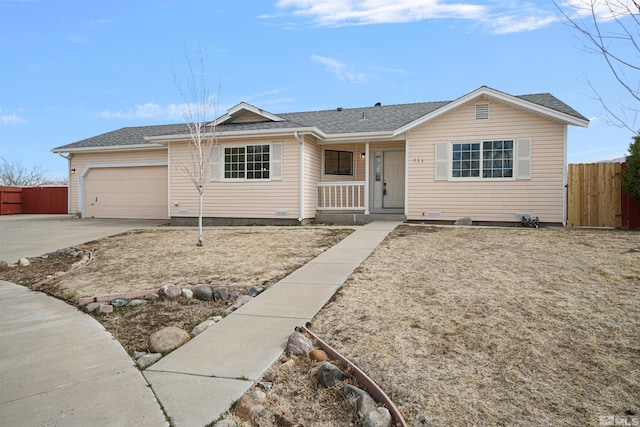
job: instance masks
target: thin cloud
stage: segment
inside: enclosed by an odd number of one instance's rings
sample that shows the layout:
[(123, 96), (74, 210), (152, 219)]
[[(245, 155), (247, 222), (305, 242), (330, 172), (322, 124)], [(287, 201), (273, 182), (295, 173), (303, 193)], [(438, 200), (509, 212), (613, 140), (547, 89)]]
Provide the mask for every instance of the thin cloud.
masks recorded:
[(305, 0), (278, 0), (277, 7), (284, 9), (291, 8), (295, 9), (294, 15), (309, 17), (322, 26), (363, 25), (389, 23), (402, 23), (418, 21), (427, 19), (448, 18), (477, 19), (485, 15), (488, 9), (484, 6), (465, 3), (442, 4), (437, 0), (317, 0), (313, 1)]
[(491, 32), (494, 34), (505, 34), (532, 31), (548, 26), (559, 21), (559, 17), (551, 14), (539, 14), (535, 12), (528, 16), (518, 15), (506, 15), (498, 16), (491, 20), (489, 25), (493, 28)]
[(594, 14), (597, 20), (604, 21), (615, 19), (634, 14), (640, 13), (640, 8), (634, 0), (610, 0), (604, 1), (582, 0), (568, 0), (561, 6), (565, 11), (568, 9), (573, 12), (573, 17), (580, 18)]
[[(318, 26), (340, 26), (407, 23), (435, 19), (452, 19), (465, 20), (487, 29), (493, 34), (503, 34), (535, 30), (552, 24), (559, 21), (558, 12), (552, 4), (543, 6), (530, 2), (497, 1), (489, 2), (481, 2), (477, 0), (446, 2), (442, 0), (279, 0), (275, 5), (282, 10), (291, 10), (294, 16), (308, 18)], [(274, 18), (278, 15), (263, 15), (262, 18)], [(567, 0), (576, 3), (590, 0)]]
[(12, 114), (6, 115), (2, 115), (0, 118), (1, 124), (6, 125), (27, 124), (28, 120), (14, 113)]
[(149, 102), (144, 104), (134, 106), (136, 107), (125, 110), (112, 111), (106, 110), (98, 113), (98, 116), (107, 119), (138, 119), (163, 120), (183, 120), (183, 113), (188, 104), (171, 104), (163, 106), (152, 102)]
[(368, 81), (367, 76), (363, 73), (353, 71), (344, 63), (338, 60), (328, 57), (313, 55), (310, 58), (314, 61), (324, 65), (327, 70), (335, 75), (338, 79), (343, 81), (345, 80), (354, 83), (367, 83)]

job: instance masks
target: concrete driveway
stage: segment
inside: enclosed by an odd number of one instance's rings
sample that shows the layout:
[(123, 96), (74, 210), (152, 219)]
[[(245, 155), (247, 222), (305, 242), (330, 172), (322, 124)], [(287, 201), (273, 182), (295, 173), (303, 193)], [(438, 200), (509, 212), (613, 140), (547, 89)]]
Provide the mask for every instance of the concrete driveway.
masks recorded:
[(0, 219), (0, 260), (4, 260), (10, 264), (15, 263), (20, 257), (34, 257), (63, 248), (76, 245), (133, 229), (152, 228), (168, 223), (168, 220), (141, 220), (119, 219), (82, 219), (74, 218), (68, 215), (2, 215)]

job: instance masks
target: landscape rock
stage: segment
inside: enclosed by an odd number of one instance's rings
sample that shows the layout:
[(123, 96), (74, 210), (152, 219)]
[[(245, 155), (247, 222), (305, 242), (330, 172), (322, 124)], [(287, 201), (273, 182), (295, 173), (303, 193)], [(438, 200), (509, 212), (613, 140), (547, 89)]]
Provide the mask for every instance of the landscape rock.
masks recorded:
[(206, 285), (198, 285), (193, 292), (194, 299), (195, 298), (204, 301), (209, 301), (213, 299), (213, 292), (210, 286)]
[(0, 272), (3, 271), (5, 271), (9, 269), (8, 263), (6, 261), (2, 260), (0, 260)]
[(133, 351), (133, 356), (136, 360), (145, 355), (148, 354), (147, 352)]
[(234, 311), (241, 307), (241, 306), (245, 304), (253, 299), (254, 298), (248, 295), (240, 295), (231, 307), (229, 307), (228, 311)]
[(18, 262), (18, 265), (21, 267), (26, 267), (30, 265), (30, 261), (26, 258), (20, 258)]
[(182, 297), (186, 299), (192, 299), (193, 297), (193, 291), (189, 289), (185, 288), (184, 287), (181, 291)]
[(374, 399), (370, 397), (371, 396), (366, 393), (362, 395), (357, 399), (356, 409), (358, 417), (362, 419), (366, 418), (371, 412), (376, 410), (378, 406)]
[(348, 399), (350, 398), (357, 399), (364, 395), (370, 396), (369, 395), (366, 391), (354, 386), (350, 384), (345, 384), (341, 389), (339, 393), (343, 398)]
[(247, 295), (254, 297), (258, 296), (260, 293), (264, 292), (265, 288), (265, 286), (261, 285), (255, 285), (257, 286), (253, 286), (247, 291)]
[(364, 420), (363, 427), (392, 427), (392, 418), (387, 408), (382, 407), (378, 407), (378, 408), (370, 412)]
[(148, 301), (152, 301), (160, 299), (160, 295), (157, 293), (151, 293), (144, 296), (144, 299)]
[(137, 363), (138, 365), (141, 369), (145, 369), (160, 360), (162, 356), (160, 353), (153, 353), (149, 354), (146, 354), (137, 359)]
[(468, 217), (464, 217), (459, 219), (453, 224), (456, 225), (469, 226), (473, 225), (472, 219)]
[(95, 313), (98, 315), (104, 315), (108, 314), (113, 313), (113, 308), (114, 307), (109, 304), (101, 304), (96, 308)]
[(294, 332), (289, 336), (285, 350), (286, 354), (293, 355), (299, 355), (311, 352), (314, 349), (312, 341), (300, 332)]
[(181, 328), (170, 326), (172, 327), (166, 327), (155, 332), (148, 338), (148, 345), (152, 352), (157, 353), (164, 353), (176, 349), (189, 340), (189, 334)]
[(312, 350), (309, 354), (309, 358), (314, 361), (316, 362), (320, 362), (328, 360), (328, 356), (326, 352), (325, 351), (320, 349)]
[(123, 307), (127, 305), (129, 301), (125, 298), (116, 298), (112, 300), (111, 299), (110, 304), (114, 307)]
[(175, 285), (163, 285), (159, 290), (159, 295), (166, 298), (171, 299), (176, 299), (180, 297), (182, 293), (180, 287)]
[(278, 369), (280, 369), (284, 371), (286, 371), (294, 367), (295, 363), (295, 360), (293, 359), (289, 359), (289, 360), (281, 364)]
[(264, 382), (258, 382), (257, 386), (263, 389), (268, 390), (273, 388), (273, 384), (272, 382), (268, 382), (262, 381)]
[(109, 304), (105, 302), (93, 302), (91, 303), (90, 303), (85, 306), (85, 310), (87, 313), (91, 313), (95, 311), (99, 306)]
[(321, 362), (316, 372), (316, 377), (319, 382), (325, 387), (329, 388), (334, 386), (339, 383), (347, 379), (346, 375), (338, 368), (334, 365), (328, 362)]
[(229, 419), (224, 419), (217, 422), (212, 426), (215, 427), (238, 427), (238, 426), (233, 420)]
[(129, 302), (129, 305), (133, 307), (145, 304), (149, 301), (141, 299), (134, 299)]
[(230, 299), (229, 291), (228, 287), (224, 286), (218, 286), (213, 289), (213, 299), (216, 301), (225, 301)]
[(194, 337), (198, 335), (214, 325), (219, 322), (223, 318), (220, 316), (216, 316), (208, 319), (195, 326), (191, 332), (191, 336)]
[(235, 408), (235, 414), (240, 418), (248, 422), (256, 424), (260, 418), (266, 415), (267, 411), (259, 402), (254, 399), (247, 393), (241, 397), (237, 404)]

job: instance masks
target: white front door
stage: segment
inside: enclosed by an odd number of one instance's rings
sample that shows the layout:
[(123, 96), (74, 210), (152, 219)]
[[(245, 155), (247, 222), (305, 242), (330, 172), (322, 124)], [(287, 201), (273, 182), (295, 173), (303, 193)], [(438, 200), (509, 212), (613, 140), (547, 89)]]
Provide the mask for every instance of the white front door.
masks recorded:
[(383, 210), (386, 209), (404, 209), (405, 179), (405, 155), (403, 151), (374, 151), (372, 180), (373, 182), (373, 209)]

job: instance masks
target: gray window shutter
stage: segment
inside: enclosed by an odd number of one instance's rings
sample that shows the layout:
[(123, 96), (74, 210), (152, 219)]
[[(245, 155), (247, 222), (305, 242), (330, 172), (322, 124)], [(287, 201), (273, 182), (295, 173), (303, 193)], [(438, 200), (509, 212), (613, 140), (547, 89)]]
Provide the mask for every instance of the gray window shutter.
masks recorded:
[(449, 142), (435, 142), (435, 180), (448, 180), (448, 150)]
[(531, 138), (517, 138), (516, 155), (517, 155), (516, 162), (516, 179), (531, 179)]
[(271, 164), (271, 180), (282, 180), (282, 174), (282, 143), (272, 143)]
[(211, 181), (219, 181), (221, 177), (221, 148), (219, 145), (215, 145), (212, 147), (211, 162)]

